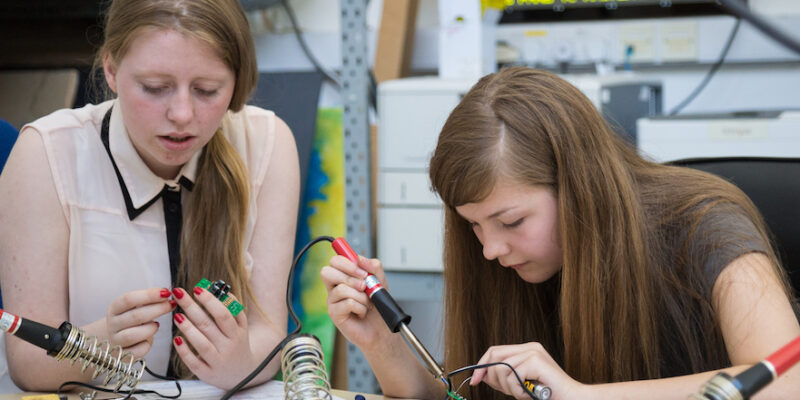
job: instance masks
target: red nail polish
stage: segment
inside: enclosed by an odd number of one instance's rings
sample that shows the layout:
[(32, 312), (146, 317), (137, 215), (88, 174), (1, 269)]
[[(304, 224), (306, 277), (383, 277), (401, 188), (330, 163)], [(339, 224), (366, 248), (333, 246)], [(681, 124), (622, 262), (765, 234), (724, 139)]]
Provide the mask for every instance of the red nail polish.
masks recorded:
[(166, 298), (170, 297), (170, 291), (167, 289), (165, 288), (160, 290), (160, 295), (162, 298)]
[(175, 321), (179, 324), (183, 322), (184, 322), (185, 318), (181, 313), (176, 313), (174, 316)]
[(199, 287), (194, 287), (194, 291), (195, 295), (200, 295), (203, 291), (203, 289)]
[(174, 300), (169, 300), (169, 303), (172, 308), (175, 308), (177, 306), (177, 302)]
[(175, 337), (174, 340), (175, 344), (179, 346), (183, 344), (183, 341), (181, 337)]
[(174, 288), (172, 291), (173, 295), (177, 298), (181, 300), (184, 294), (183, 290), (179, 288)]
[(155, 321), (155, 323), (158, 329), (160, 327), (160, 323), (157, 321)]

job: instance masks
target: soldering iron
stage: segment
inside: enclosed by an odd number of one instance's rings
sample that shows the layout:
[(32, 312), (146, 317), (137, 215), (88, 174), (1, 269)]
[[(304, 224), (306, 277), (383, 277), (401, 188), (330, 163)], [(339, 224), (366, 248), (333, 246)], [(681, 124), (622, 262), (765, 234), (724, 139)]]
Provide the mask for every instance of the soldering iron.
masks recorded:
[(793, 340), (763, 360), (735, 376), (730, 375), (724, 372), (720, 372), (702, 386), (699, 392), (690, 396), (690, 399), (701, 400), (746, 400), (772, 382), (800, 361), (800, 336)]
[[(445, 379), (443, 368), (438, 364), (412, 331), (408, 326), (411, 319), (409, 315), (405, 313), (389, 293), (383, 287), (375, 275), (369, 274), (365, 279), (366, 287), (365, 292), (373, 303), (392, 332), (397, 333), (399, 331), (422, 359), (429, 371), (433, 374), (436, 379)], [(345, 257), (357, 265), (358, 263), (358, 255), (342, 237), (332, 240), (332, 246), (335, 252), (340, 255)]]
[[(449, 384), (449, 376), (445, 375), (443, 368), (439, 365), (425, 347), (408, 326), (412, 317), (405, 313), (389, 293), (381, 284), (375, 275), (369, 273), (365, 279), (366, 287), (365, 292), (373, 303), (392, 332), (400, 332), (410, 345), (422, 359), (428, 370), (433, 374), (434, 378)], [(349, 245), (343, 237), (334, 239), (330, 238), (334, 251), (338, 254), (345, 257), (358, 266), (358, 255)], [(524, 380), (523, 385), (525, 390), (538, 400), (549, 400), (551, 396), (551, 389), (536, 381)]]

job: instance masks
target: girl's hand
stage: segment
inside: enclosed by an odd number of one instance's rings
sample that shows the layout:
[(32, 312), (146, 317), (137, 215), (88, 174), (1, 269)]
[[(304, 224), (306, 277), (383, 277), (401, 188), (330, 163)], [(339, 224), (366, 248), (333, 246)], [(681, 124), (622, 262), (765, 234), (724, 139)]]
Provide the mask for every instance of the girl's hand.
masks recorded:
[(221, 301), (206, 290), (195, 286), (193, 290), (195, 300), (184, 290), (180, 288), (173, 289), (174, 297), (185, 313), (174, 314), (174, 320), (183, 336), (176, 336), (173, 341), (177, 354), (191, 371), (201, 380), (219, 388), (230, 389), (255, 369), (262, 360), (255, 356), (250, 346), (247, 317), (244, 311), (234, 317)]
[[(534, 342), (517, 345), (492, 346), (481, 358), (477, 364), (486, 364), (498, 362), (504, 362), (512, 366), (522, 380), (536, 380), (549, 387), (552, 392), (551, 400), (578, 399), (591, 399), (588, 386), (575, 381), (563, 371), (547, 352), (541, 344)], [(503, 364), (486, 368), (474, 370), (470, 385), (476, 385), (484, 381), (493, 388), (517, 399), (530, 399), (509, 367)]]
[(383, 320), (365, 292), (366, 285), (364, 280), (369, 272), (377, 277), (383, 287), (386, 288), (385, 275), (379, 260), (375, 259), (369, 259), (359, 256), (358, 265), (353, 263), (345, 257), (337, 255), (331, 258), (330, 265), (322, 268), (320, 274), (328, 293), (327, 300), (328, 314), (335, 325), (350, 342), (361, 348), (369, 348), (380, 342), (380, 334), (391, 333)]
[(152, 288), (128, 292), (116, 298), (110, 305), (106, 313), (105, 324), (106, 336), (113, 345), (121, 345), (124, 351), (130, 351), (137, 357), (144, 357), (151, 348), (154, 336), (159, 327), (155, 319), (167, 313), (171, 312), (174, 307), (175, 303), (169, 300), (170, 292), (167, 288)]

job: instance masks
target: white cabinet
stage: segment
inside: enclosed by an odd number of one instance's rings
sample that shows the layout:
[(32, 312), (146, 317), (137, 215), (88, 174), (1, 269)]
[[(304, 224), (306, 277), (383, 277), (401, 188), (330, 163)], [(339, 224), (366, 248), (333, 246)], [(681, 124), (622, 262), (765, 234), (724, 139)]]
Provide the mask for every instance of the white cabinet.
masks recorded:
[(384, 82), (378, 88), (378, 109), (379, 119), (378, 134), (377, 253), (387, 271), (430, 272), (442, 272), (442, 256), (443, 218), (441, 202), (431, 190), (428, 175), (429, 160), (435, 148), (439, 133), (448, 116), (474, 82), (469, 80), (443, 80), (436, 77), (418, 77)]

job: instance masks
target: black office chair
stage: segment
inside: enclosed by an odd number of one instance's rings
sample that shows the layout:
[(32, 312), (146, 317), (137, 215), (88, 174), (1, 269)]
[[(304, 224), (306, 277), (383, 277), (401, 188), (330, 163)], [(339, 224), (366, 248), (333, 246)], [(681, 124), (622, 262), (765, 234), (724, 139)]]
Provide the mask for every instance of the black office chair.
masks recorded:
[(778, 251), (785, 269), (789, 272), (789, 276), (796, 293), (800, 298), (800, 158), (729, 157), (724, 158), (707, 158), (680, 160), (670, 163), (705, 171), (720, 176), (735, 184), (747, 194), (762, 214), (777, 243)]

